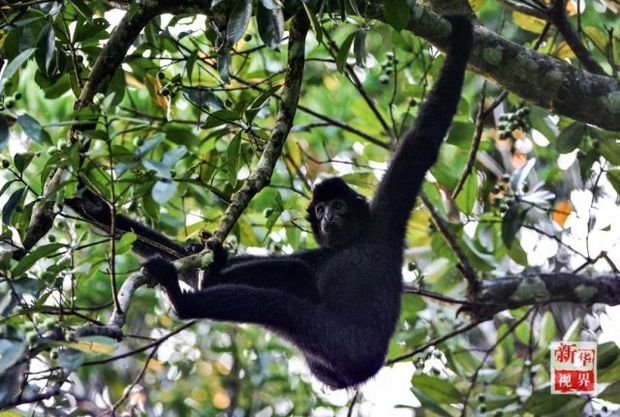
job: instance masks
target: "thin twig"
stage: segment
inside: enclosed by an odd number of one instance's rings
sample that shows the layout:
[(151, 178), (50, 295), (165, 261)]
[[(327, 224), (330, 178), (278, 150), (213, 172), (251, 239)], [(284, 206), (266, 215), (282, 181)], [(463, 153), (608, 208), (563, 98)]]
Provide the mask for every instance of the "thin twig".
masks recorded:
[(147, 358), (144, 365), (134, 380), (131, 385), (126, 388), (122, 397), (115, 403), (110, 412), (113, 417), (116, 411), (129, 397), (133, 389), (140, 381), (144, 376), (151, 360), (152, 360), (161, 344), (157, 344), (153, 349)]
[(497, 339), (491, 348), (489, 348), (483, 357), (480, 364), (475, 371), (473, 375), (469, 378), (470, 382), (470, 385), (464, 399), (462, 409), (460, 416), (462, 417), (466, 417), (467, 411), (467, 406), (472, 392), (478, 377), (480, 371), (485, 364), (489, 356), (502, 341), (516, 329), (516, 327), (526, 320), (529, 315), (537, 306), (532, 306), (521, 318), (517, 320), (508, 328), (506, 332)]
[(462, 326), (444, 335), (434, 339), (416, 348), (412, 351), (402, 355), (393, 358), (386, 361), (385, 365), (388, 366), (401, 361), (408, 359), (418, 354), (435, 345), (437, 345), (455, 336), (465, 332), (477, 326), (481, 323), (487, 320), (481, 320), (479, 321), (475, 321)]
[(353, 413), (354, 406), (355, 406), (359, 398), (359, 390), (356, 390), (349, 404), (347, 415), (347, 417), (352, 417)]
[(483, 123), (486, 113), (484, 106), (484, 102), (486, 98), (485, 90), (486, 88), (486, 81), (484, 81), (480, 95), (479, 104), (475, 124), (475, 132), (466, 165), (452, 193), (451, 198), (456, 199), (473, 168), (481, 139), (482, 137), (484, 123)]
[(468, 292), (471, 294), (475, 294), (479, 287), (478, 279), (475, 270), (470, 264), (465, 254), (460, 247), (455, 238), (449, 230), (444, 221), (428, 198), (424, 193), (420, 193), (420, 197), (424, 205), (429, 212), (434, 225), (444, 238), (449, 247), (456, 257), (458, 261), (458, 267), (464, 277), (468, 283)]

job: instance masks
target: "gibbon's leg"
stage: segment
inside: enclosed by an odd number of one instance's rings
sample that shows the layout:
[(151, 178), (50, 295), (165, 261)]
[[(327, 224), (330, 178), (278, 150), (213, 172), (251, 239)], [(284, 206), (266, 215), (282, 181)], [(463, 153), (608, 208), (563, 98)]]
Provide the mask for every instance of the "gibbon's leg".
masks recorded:
[(223, 284), (210, 287), (202, 291), (187, 293), (183, 292), (180, 288), (176, 269), (172, 263), (162, 257), (153, 257), (146, 261), (143, 266), (145, 273), (156, 280), (164, 289), (179, 318), (185, 319), (198, 318), (206, 318), (223, 321), (260, 324), (289, 333), (299, 332), (303, 326), (301, 315), (305, 313), (314, 315), (319, 314), (316, 306), (304, 300), (278, 289), (252, 287), (248, 285), (232, 284)]
[(357, 356), (363, 356), (364, 352), (358, 352), (360, 344), (366, 345), (368, 335), (362, 329), (330, 311), (325, 306), (315, 304), (278, 289), (252, 287), (247, 285), (229, 284), (217, 285), (198, 292), (185, 293), (180, 289), (176, 270), (170, 262), (160, 257), (156, 257), (148, 260), (143, 267), (146, 273), (157, 281), (164, 289), (179, 318), (184, 319), (201, 318), (242, 323), (252, 323), (262, 325), (281, 334), (312, 355), (331, 363), (354, 363)]
[(312, 359), (308, 359), (307, 362), (308, 366), (312, 373), (314, 375), (321, 381), (327, 385), (333, 388), (343, 388), (349, 386), (342, 373), (339, 373), (335, 370)]

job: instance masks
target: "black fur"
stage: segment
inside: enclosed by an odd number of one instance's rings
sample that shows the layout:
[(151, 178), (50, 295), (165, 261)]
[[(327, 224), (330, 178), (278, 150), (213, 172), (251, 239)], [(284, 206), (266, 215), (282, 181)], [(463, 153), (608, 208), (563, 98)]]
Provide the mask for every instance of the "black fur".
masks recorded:
[[(321, 248), (285, 256), (256, 257), (244, 256), (227, 259), (216, 271), (207, 273), (206, 286), (201, 292), (184, 293), (180, 290), (176, 273), (170, 262), (160, 257), (149, 259), (144, 266), (145, 270), (163, 286), (178, 316), (183, 319), (196, 318), (259, 324), (273, 330), (298, 346), (304, 354), (311, 370), (318, 379), (335, 389), (353, 386), (370, 378), (382, 367), (389, 342), (399, 315), (402, 284), (401, 270), (406, 225), (426, 172), (436, 161), (441, 143), (449, 127), (459, 101), (464, 72), (473, 41), (471, 23), (467, 18), (456, 16), (446, 18), (453, 24), (446, 61), (428, 99), (422, 106), (414, 126), (404, 137), (370, 205), (339, 178), (328, 179), (316, 186), (308, 211), (308, 218)], [(347, 205), (344, 228), (326, 233), (320, 227), (315, 212), (316, 203), (336, 199), (343, 199)]]
[[(142, 257), (147, 258), (157, 255), (162, 255), (168, 259), (178, 259), (199, 252), (204, 249), (204, 244), (191, 243), (187, 245), (182, 245), (174, 241), (146, 226), (124, 215), (117, 214), (115, 220), (116, 237), (120, 238), (123, 233), (132, 232), (136, 234), (137, 238), (132, 247), (133, 251)], [(87, 189), (83, 189), (75, 198), (65, 199), (65, 204), (75, 211), (78, 215), (106, 233), (111, 233), (111, 218), (112, 214), (108, 203), (100, 197)]]
[[(466, 17), (447, 17), (453, 26), (446, 61), (428, 99), (422, 106), (414, 126), (403, 138), (371, 203), (350, 188), (339, 178), (329, 179), (316, 186), (308, 211), (308, 218), (321, 248), (285, 256), (256, 257), (250, 256), (227, 258), (217, 255), (219, 266), (208, 272), (204, 290), (185, 294), (179, 287), (176, 270), (168, 260), (161, 257), (150, 258), (144, 265), (145, 271), (162, 285), (180, 319), (201, 318), (263, 325), (291, 341), (303, 352), (314, 376), (333, 388), (349, 387), (363, 382), (374, 375), (383, 365), (388, 345), (399, 315), (402, 284), (401, 269), (406, 225), (426, 172), (436, 161), (441, 143), (450, 125), (460, 97), (464, 72), (473, 41), (471, 24)], [(335, 227), (321, 228), (315, 212), (317, 203), (340, 199), (347, 203), (342, 222)]]

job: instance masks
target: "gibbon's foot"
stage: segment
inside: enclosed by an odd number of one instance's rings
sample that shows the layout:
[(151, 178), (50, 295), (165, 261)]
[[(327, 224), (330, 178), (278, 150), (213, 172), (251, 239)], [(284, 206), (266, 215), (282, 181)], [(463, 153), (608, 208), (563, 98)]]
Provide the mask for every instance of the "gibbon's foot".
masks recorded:
[(158, 255), (150, 258), (145, 261), (142, 266), (143, 273), (145, 274), (158, 284), (162, 286), (166, 289), (178, 288), (178, 273), (173, 263), (163, 257)]

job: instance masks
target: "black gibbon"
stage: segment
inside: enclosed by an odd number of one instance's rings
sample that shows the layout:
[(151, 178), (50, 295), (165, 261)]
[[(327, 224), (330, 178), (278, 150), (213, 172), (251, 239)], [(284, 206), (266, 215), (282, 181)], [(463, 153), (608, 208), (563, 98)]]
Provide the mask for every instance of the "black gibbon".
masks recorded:
[(401, 271), (407, 221), (427, 171), (436, 161), (440, 146), (449, 128), (461, 94), (464, 73), (473, 42), (472, 24), (465, 16), (446, 16), (452, 27), (447, 50), (447, 57), (439, 76), (425, 103), (421, 106), (415, 125), (404, 136), (371, 202), (353, 190), (340, 178), (327, 179), (316, 186), (308, 210), (308, 218), (320, 248), (281, 256), (241, 256), (228, 258), (222, 248), (214, 248), (215, 259), (206, 276), (204, 288), (196, 292), (186, 293), (181, 290), (176, 269), (168, 259), (157, 255), (144, 262), (144, 271), (163, 287), (179, 318), (185, 319), (200, 318), (262, 325), (289, 340), (302, 351), (313, 374), (321, 381), (333, 388), (351, 387), (366, 381), (381, 368), (399, 315), (402, 284)]

